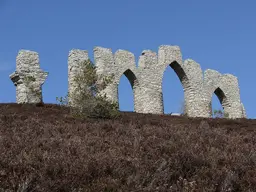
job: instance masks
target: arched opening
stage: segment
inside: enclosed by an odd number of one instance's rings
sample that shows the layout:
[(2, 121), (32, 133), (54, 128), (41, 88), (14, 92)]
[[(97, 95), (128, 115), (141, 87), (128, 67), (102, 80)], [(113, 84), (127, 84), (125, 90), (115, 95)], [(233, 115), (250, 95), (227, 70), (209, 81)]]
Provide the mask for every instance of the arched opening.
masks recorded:
[(119, 110), (122, 111), (134, 111), (134, 90), (133, 90), (136, 79), (136, 77), (133, 72), (129, 69), (123, 73), (123, 74), (120, 79), (118, 87), (118, 92)]
[(185, 106), (184, 87), (188, 81), (187, 82), (187, 77), (184, 71), (181, 66), (176, 62), (172, 62), (165, 70), (163, 76), (162, 83), (163, 103), (164, 110), (164, 114), (173, 114), (178, 115), (185, 114), (186, 112)]
[(228, 102), (226, 97), (223, 91), (219, 88), (217, 88), (214, 92), (213, 96), (212, 97), (211, 105), (212, 111), (212, 117), (215, 118), (224, 118), (228, 117), (228, 115), (225, 109), (228, 107)]

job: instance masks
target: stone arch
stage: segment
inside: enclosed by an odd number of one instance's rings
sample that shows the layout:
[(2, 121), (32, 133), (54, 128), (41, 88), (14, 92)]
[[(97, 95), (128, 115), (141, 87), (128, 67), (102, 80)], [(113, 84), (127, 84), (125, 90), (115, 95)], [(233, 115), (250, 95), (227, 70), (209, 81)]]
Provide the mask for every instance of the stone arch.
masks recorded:
[(178, 77), (182, 85), (184, 94), (184, 103), (186, 106), (185, 91), (186, 90), (185, 87), (187, 86), (186, 82), (188, 82), (188, 78), (184, 69), (182, 65), (183, 63), (182, 59), (182, 55), (179, 47), (177, 46), (161, 45), (158, 50), (158, 59), (157, 64), (158, 72), (160, 73), (156, 74), (159, 76), (158, 82), (160, 89), (161, 95), (161, 101), (162, 111), (164, 111), (163, 98), (163, 82), (164, 74), (168, 67), (170, 66)]
[[(161, 81), (162, 87), (162, 91), (163, 93), (163, 88), (164, 74), (168, 67), (170, 67), (175, 73), (179, 80), (181, 84), (183, 93), (184, 94), (183, 98), (184, 97), (182, 105), (185, 105), (183, 106), (184, 108), (184, 113), (186, 113), (186, 103), (185, 94), (184, 90), (188, 90), (190, 85), (189, 84), (189, 80), (182, 66), (175, 60), (165, 67), (165, 70), (163, 71), (162, 78), (162, 83)], [(164, 102), (164, 97), (163, 99), (163, 104)], [(163, 105), (163, 110), (164, 108), (164, 103)]]
[(203, 82), (203, 75), (202, 70), (199, 64), (194, 61), (190, 59), (186, 59), (183, 63), (182, 56), (179, 46), (173, 46), (163, 45), (159, 47), (158, 56), (158, 65), (160, 66), (161, 74), (159, 74), (161, 77), (161, 82), (162, 80), (163, 74), (167, 66), (170, 66), (175, 72), (179, 78), (182, 84), (184, 92), (184, 96), (185, 112), (187, 115), (192, 117), (197, 115), (200, 114), (200, 108), (197, 104), (197, 97), (198, 93), (202, 86)]
[(243, 117), (243, 110), (241, 107), (240, 91), (237, 77), (233, 75), (229, 74), (223, 74), (221, 77), (219, 82), (220, 82), (219, 86), (221, 90), (225, 93), (226, 98), (227, 96), (228, 101), (229, 102), (225, 103), (225, 111), (229, 116), (227, 117), (232, 118), (239, 118)]
[[(204, 71), (204, 75), (203, 86), (201, 90), (200, 89), (201, 93), (197, 96), (200, 100), (199, 104), (200, 110), (200, 116), (203, 117), (208, 117), (208, 118), (212, 117), (212, 97), (215, 91), (219, 86), (220, 88), (220, 80), (222, 76), (218, 71), (210, 69), (208, 69)], [(221, 90), (224, 92), (222, 88)], [(217, 94), (216, 96), (218, 97)], [(222, 97), (218, 98), (219, 99)], [(220, 94), (219, 95), (220, 97)]]
[[(162, 71), (164, 72), (167, 67), (170, 66), (174, 71), (178, 77), (181, 83), (184, 90), (185, 91), (187, 91), (187, 93), (193, 93), (192, 95), (196, 94), (196, 93), (202, 86), (203, 80), (202, 76), (202, 71), (200, 65), (194, 61), (190, 59), (188, 59), (181, 63), (176, 60), (175, 60), (168, 64), (166, 64), (165, 69)], [(163, 74), (161, 75), (163, 78)]]
[[(97, 74), (105, 76), (111, 75), (115, 75), (112, 83), (106, 87), (107, 88), (102, 91), (102, 93), (106, 93), (107, 97), (111, 100), (117, 102), (118, 102), (118, 86), (121, 76), (125, 73), (129, 81), (132, 82), (132, 76), (133, 78), (132, 72), (137, 78), (137, 75), (135, 75), (136, 71), (136, 67), (134, 55), (128, 51), (124, 50), (118, 50), (113, 54), (112, 50), (107, 48), (99, 47), (95, 47), (94, 50), (94, 56), (95, 64), (97, 68)], [(128, 69), (131, 71), (126, 71)]]
[[(217, 97), (223, 109), (224, 113), (227, 113), (228, 109), (229, 106), (230, 108), (230, 103), (229, 99), (222, 89), (219, 87), (218, 87), (214, 90), (213, 95), (214, 93)], [(212, 100), (210, 104), (211, 106), (212, 109)]]
[(241, 118), (242, 114), (241, 102), (240, 98), (240, 94), (237, 77), (233, 75), (229, 74), (222, 74), (217, 71), (209, 69), (207, 69), (204, 73), (204, 81), (203, 88), (200, 95), (197, 96), (201, 99), (200, 104), (202, 110), (202, 112), (200, 116), (205, 117), (211, 117), (212, 113), (212, 108), (211, 104), (212, 100), (212, 95), (215, 93), (221, 102), (224, 109), (225, 113), (227, 113), (229, 118)]
[(200, 66), (195, 62), (191, 60), (186, 60), (183, 64), (182, 55), (180, 49), (178, 46), (171, 46), (163, 45), (159, 47), (158, 56), (158, 64), (161, 68), (161, 78), (163, 77), (163, 73), (169, 65), (174, 71), (180, 80), (184, 89), (190, 87), (192, 83), (191, 82), (194, 77), (193, 77), (195, 74), (194, 70), (199, 71), (199, 77), (203, 75), (202, 74)]
[(136, 73), (134, 73), (131, 69), (127, 69), (120, 75), (119, 80), (117, 86), (118, 99), (118, 103), (120, 106), (119, 90), (118, 85), (119, 87), (120, 81), (122, 76), (124, 75), (129, 82), (130, 85), (132, 89), (133, 95), (132, 93), (133, 97), (134, 107), (134, 111), (136, 111), (136, 106), (138, 105), (135, 105), (136, 101), (136, 96), (135, 96), (138, 90), (139, 85), (139, 81), (136, 75)]
[(201, 110), (197, 100), (198, 98), (198, 94), (200, 91), (203, 85), (203, 75), (201, 67), (198, 63), (191, 59), (188, 59), (183, 62), (180, 63), (178, 58), (178, 62), (177, 60), (175, 60), (169, 64), (166, 65), (166, 69), (168, 65), (169, 66), (171, 67), (179, 79), (183, 89), (184, 94), (184, 98), (183, 109), (184, 113), (189, 116), (194, 117), (198, 116), (201, 112), (199, 111)]
[(124, 74), (130, 83), (130, 84), (132, 88), (133, 90), (134, 88), (134, 86), (138, 86), (138, 82), (139, 83), (138, 79), (133, 71), (129, 69), (128, 69), (124, 71), (122, 75)]
[(189, 82), (189, 80), (186, 73), (183, 68), (177, 61), (174, 61), (170, 64), (169, 65), (174, 71), (178, 77), (183, 87), (183, 89), (188, 89), (190, 85)]

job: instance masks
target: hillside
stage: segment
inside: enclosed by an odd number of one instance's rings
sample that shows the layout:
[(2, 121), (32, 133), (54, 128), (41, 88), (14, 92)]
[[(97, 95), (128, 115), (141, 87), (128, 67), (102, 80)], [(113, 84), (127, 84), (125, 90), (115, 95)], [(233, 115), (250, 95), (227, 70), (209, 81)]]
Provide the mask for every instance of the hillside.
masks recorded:
[(41, 106), (10, 104), (0, 104), (0, 191), (18, 191), (22, 192), (39, 191), (110, 191), (226, 191), (256, 191), (256, 120), (248, 120), (242, 119), (234, 120), (176, 117), (165, 115), (139, 114), (123, 112), (120, 118), (111, 120), (95, 119), (81, 120), (72, 118), (68, 113), (68, 109), (60, 106), (48, 104)]

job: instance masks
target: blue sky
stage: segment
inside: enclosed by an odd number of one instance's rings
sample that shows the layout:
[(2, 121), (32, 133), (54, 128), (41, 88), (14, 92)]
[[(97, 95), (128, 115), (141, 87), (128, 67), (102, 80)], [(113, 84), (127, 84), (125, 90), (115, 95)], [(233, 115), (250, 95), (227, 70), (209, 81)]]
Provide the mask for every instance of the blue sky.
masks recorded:
[[(29, 0), (0, 0), (0, 102), (15, 102), (15, 88), (8, 76), (15, 70), (15, 60), (19, 49), (26, 49), (39, 52), (41, 68), (50, 73), (43, 87), (44, 103), (56, 103), (56, 96), (64, 96), (67, 92), (67, 61), (69, 49), (75, 48), (88, 50), (92, 60), (94, 46), (100, 46), (110, 48), (114, 51), (118, 49), (124, 49), (133, 52), (137, 58), (145, 48), (157, 51), (160, 44), (180, 46), (184, 59), (190, 58), (200, 63), (203, 70), (214, 69), (222, 73), (230, 73), (238, 76), (241, 93), (241, 99), (244, 104), (249, 118), (256, 118), (255, 103), (256, 91), (253, 85), (256, 81), (256, 62), (254, 58), (256, 53), (256, 11), (256, 1), (221, 0), (209, 1), (201, 0), (189, 1), (182, 0), (178, 1), (168, 0), (131, 0), (127, 1), (113, 0), (45, 0), (41, 1)], [(183, 99), (183, 90), (178, 78), (172, 69), (168, 67), (165, 72), (163, 83), (164, 105), (166, 113), (173, 112), (179, 112)], [(126, 78), (122, 77), (119, 84), (120, 110), (133, 111), (133, 99), (131, 86)], [(217, 97), (213, 95), (213, 103), (215, 109), (220, 107)]]

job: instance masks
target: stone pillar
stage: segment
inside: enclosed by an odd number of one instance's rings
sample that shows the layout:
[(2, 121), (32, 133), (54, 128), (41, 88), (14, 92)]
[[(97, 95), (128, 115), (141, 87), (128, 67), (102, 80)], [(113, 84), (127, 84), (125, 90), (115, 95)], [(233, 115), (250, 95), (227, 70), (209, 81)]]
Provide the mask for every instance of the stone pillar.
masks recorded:
[(43, 102), (42, 97), (42, 86), (44, 83), (48, 75), (48, 72), (44, 72), (44, 71), (40, 69), (39, 58), (39, 56), (37, 52), (35, 52), (27, 50), (20, 50), (16, 59), (16, 71), (9, 76), (12, 81), (16, 87), (16, 102), (19, 103), (39, 103)]
[(75, 106), (73, 102), (72, 104), (72, 97), (74, 92), (77, 91), (77, 87), (78, 87), (76, 80), (75, 82), (75, 77), (81, 72), (82, 68), (82, 62), (87, 60), (89, 59), (88, 54), (88, 52), (84, 50), (74, 49), (73, 49), (69, 52), (68, 61), (68, 95), (69, 93), (68, 102), (69, 106)]
[(161, 85), (162, 83), (162, 79), (161, 74), (163, 70), (159, 67), (158, 58), (157, 53), (154, 52), (150, 50), (144, 50), (139, 58), (139, 63), (138, 67), (139, 73), (139, 80), (140, 80), (136, 95), (135, 94), (136, 99), (135, 106), (136, 112), (141, 113), (163, 114), (163, 106), (162, 89)]

